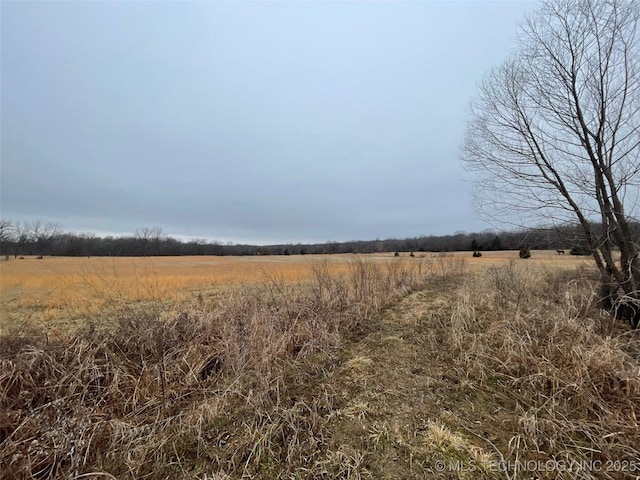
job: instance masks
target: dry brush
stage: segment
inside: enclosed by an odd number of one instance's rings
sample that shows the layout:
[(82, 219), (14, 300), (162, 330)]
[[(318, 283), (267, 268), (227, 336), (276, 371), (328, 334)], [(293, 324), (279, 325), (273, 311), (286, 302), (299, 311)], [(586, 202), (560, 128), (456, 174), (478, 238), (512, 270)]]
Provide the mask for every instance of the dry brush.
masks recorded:
[(326, 418), (336, 398), (325, 379), (332, 374), (335, 351), (343, 336), (402, 294), (423, 282), (434, 270), (421, 260), (377, 263), (364, 259), (352, 261), (348, 274), (338, 277), (331, 275), (327, 262), (314, 262), (312, 283), (294, 286), (265, 273), (263, 286), (245, 286), (168, 311), (160, 302), (125, 307), (107, 324), (93, 324), (50, 342), (44, 333), (36, 330), (11, 332), (0, 339), (0, 455), (3, 478), (221, 478), (247, 476), (261, 478), (330, 477), (330, 466), (319, 460), (324, 448)]

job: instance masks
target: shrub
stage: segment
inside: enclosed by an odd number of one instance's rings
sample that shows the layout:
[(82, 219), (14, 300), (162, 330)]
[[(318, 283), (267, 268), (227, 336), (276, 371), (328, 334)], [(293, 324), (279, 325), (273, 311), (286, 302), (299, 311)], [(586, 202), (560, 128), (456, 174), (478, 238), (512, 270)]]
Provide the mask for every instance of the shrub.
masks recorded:
[(576, 245), (571, 248), (570, 253), (571, 255), (584, 256), (589, 256), (593, 253), (592, 252), (590, 248), (586, 246), (582, 246)]
[(531, 257), (531, 255), (530, 248), (526, 247), (522, 247), (519, 252), (519, 257), (523, 259), (526, 259)]
[(475, 258), (481, 257), (482, 255), (482, 253), (478, 251), (474, 251), (473, 256)]

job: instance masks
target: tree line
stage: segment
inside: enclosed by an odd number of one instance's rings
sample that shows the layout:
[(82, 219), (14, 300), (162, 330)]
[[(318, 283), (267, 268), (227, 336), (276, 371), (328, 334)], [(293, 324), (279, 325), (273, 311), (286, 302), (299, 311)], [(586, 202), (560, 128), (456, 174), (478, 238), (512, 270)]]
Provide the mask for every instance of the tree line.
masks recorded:
[[(559, 249), (589, 254), (587, 242), (578, 225), (567, 225), (560, 227), (523, 229), (507, 232), (497, 232), (490, 230), (472, 233), (462, 232), (438, 236), (433, 235), (399, 239), (358, 240), (342, 242), (307, 243), (267, 245), (229, 244), (201, 239), (183, 241), (164, 234), (160, 227), (140, 228), (130, 235), (101, 237), (90, 233), (78, 233), (66, 232), (57, 224), (49, 223), (0, 220), (0, 252), (5, 259), (18, 258), (22, 256), (159, 256), (210, 255), (220, 256), (332, 254), (349, 253), (485, 251), (514, 250), (525, 247), (533, 250), (542, 249)], [(636, 238), (640, 238), (640, 224), (632, 224)]]

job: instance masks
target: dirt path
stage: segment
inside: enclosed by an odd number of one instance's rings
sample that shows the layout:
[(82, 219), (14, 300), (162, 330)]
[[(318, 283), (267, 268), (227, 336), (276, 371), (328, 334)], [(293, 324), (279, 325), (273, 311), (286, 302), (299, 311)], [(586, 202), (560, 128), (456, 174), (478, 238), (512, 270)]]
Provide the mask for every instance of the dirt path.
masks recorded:
[(460, 380), (460, 372), (452, 372), (452, 356), (446, 349), (442, 337), (443, 327), (449, 316), (454, 286), (450, 284), (434, 285), (413, 293), (394, 306), (378, 315), (357, 338), (353, 338), (344, 348), (342, 361), (332, 380), (335, 391), (341, 397), (343, 404), (330, 423), (331, 438), (329, 452), (334, 464), (341, 463), (340, 471), (333, 472), (343, 478), (410, 479), (434, 478), (492, 478), (489, 472), (462, 472), (450, 466), (451, 461), (459, 460), (469, 465), (489, 454), (486, 443), (465, 431), (465, 410), (478, 401), (477, 394)]

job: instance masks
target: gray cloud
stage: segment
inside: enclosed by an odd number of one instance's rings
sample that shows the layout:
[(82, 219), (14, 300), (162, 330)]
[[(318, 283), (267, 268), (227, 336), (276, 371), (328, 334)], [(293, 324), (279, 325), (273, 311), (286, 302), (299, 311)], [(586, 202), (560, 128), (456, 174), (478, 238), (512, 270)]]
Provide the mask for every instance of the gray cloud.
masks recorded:
[(59, 222), (68, 229), (123, 233), (142, 226), (159, 225), (172, 234), (262, 243), (362, 239), (440, 234), (485, 228), (471, 213), (470, 185), (466, 181), (456, 156), (465, 124), (465, 108), (483, 74), (507, 55), (514, 42), (516, 24), (534, 4), (510, 2), (300, 2), (234, 3), (96, 2), (4, 2), (2, 18), (2, 217), (24, 220), (37, 218)]

